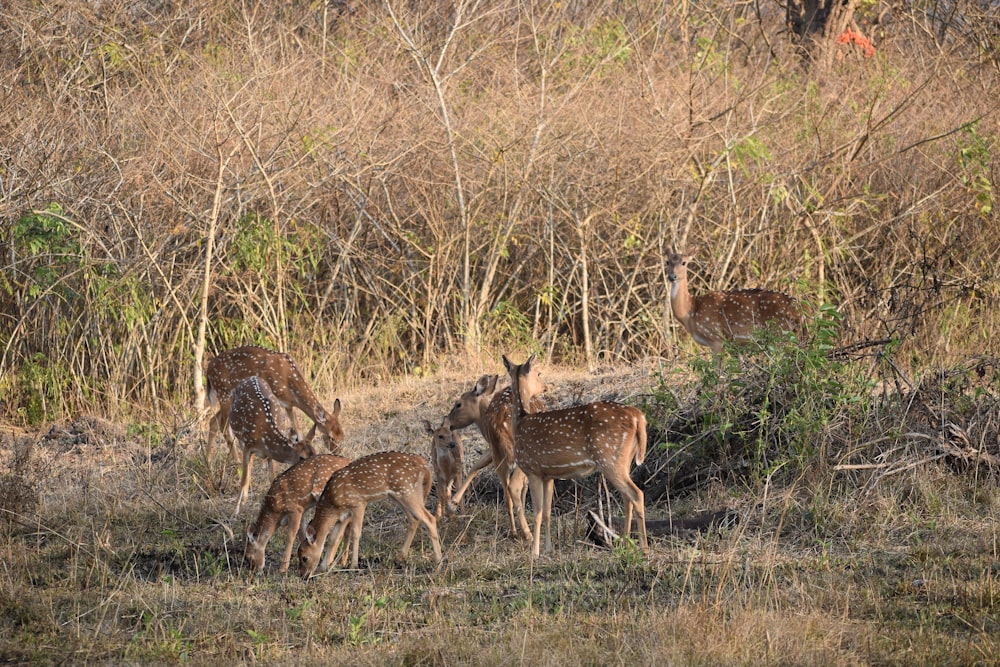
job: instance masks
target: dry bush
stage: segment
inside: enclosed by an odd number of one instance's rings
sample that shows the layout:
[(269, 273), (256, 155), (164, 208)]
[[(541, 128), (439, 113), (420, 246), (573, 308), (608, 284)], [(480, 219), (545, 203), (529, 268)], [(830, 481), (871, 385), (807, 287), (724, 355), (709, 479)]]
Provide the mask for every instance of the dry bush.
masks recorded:
[(6, 469), (0, 476), (0, 519), (9, 524), (30, 521), (39, 503), (45, 472), (44, 468), (34, 456), (35, 440), (30, 437), (19, 437), (13, 441), (9, 458), (6, 462)]
[(197, 0), (179, 3), (99, 3), (74, 0), (3, 8), (1, 132), (16, 139), (1, 149), (0, 203), (6, 252), (0, 297), (3, 386), (6, 418), (28, 423), (87, 407), (127, 412), (130, 405), (186, 401), (191, 391), (208, 236), (215, 236), (206, 316), (209, 353), (251, 341), (287, 349), (324, 385), (341, 385), (434, 368), (443, 352), (487, 353), (530, 342), (553, 357), (593, 363), (627, 361), (673, 348), (660, 257), (668, 244), (697, 252), (694, 289), (764, 285), (837, 306), (846, 317), (845, 341), (891, 336), (901, 340), (907, 363), (947, 362), (971, 348), (993, 354), (992, 319), (998, 288), (986, 268), (997, 261), (995, 195), (997, 70), (974, 27), (996, 18), (964, 3), (948, 20), (906, 5), (878, 14), (875, 59), (840, 44), (828, 70), (809, 69), (783, 37), (782, 17), (748, 3), (529, 6), (508, 3), (288, 4), (275, 8)]

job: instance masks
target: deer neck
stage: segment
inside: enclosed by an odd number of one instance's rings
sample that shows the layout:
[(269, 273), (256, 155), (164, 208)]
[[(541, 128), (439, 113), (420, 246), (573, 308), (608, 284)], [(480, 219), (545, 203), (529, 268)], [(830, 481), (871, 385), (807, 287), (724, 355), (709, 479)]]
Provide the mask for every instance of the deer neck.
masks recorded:
[(261, 509), (262, 510), (253, 526), (249, 532), (255, 536), (255, 541), (259, 543), (263, 540), (265, 542), (269, 540), (277, 526), (280, 513)]
[(519, 423), (521, 418), (525, 413), (523, 405), (521, 393), (520, 380), (512, 378), (512, 382), (510, 386), (510, 404), (511, 412), (510, 416), (511, 422), (511, 431), (516, 441)]
[(691, 314), (693, 307), (692, 299), (689, 292), (686, 271), (677, 275), (677, 280), (672, 283), (670, 289), (670, 301), (672, 313), (676, 319), (686, 326)]

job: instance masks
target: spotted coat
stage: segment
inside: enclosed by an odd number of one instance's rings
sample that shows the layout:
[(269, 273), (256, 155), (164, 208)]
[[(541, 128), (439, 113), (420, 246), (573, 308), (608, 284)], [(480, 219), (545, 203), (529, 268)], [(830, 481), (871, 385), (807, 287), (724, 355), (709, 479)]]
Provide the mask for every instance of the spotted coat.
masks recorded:
[(323, 571), (328, 568), (343, 537), (345, 528), (349, 526), (352, 540), (351, 567), (357, 569), (359, 545), (366, 506), (370, 503), (389, 498), (403, 509), (409, 519), (409, 527), (398, 557), (404, 562), (420, 523), (424, 524), (431, 538), (436, 563), (440, 564), (442, 556), (435, 517), (424, 507), (433, 482), (433, 472), (427, 460), (416, 454), (388, 451), (369, 455), (354, 461), (332, 475), (317, 504), (313, 518), (302, 532), (298, 553), (300, 570), (303, 577), (309, 578), (316, 570), (324, 544), (332, 531), (331, 543), (322, 566)]
[(751, 289), (727, 291), (714, 291), (695, 297), (691, 296), (688, 289), (687, 266), (690, 256), (672, 252), (667, 255), (666, 267), (667, 277), (670, 283), (670, 302), (673, 315), (698, 344), (709, 347), (714, 355), (722, 354), (724, 342), (746, 340), (750, 338), (754, 330), (773, 326), (785, 331), (796, 331), (802, 325), (798, 302), (788, 294), (760, 289)]
[(231, 394), (241, 380), (256, 375), (268, 383), (278, 402), (285, 412), (292, 426), (292, 431), (297, 433), (293, 407), (300, 409), (317, 425), (323, 437), (325, 446), (333, 453), (337, 453), (338, 446), (344, 440), (344, 433), (339, 419), (341, 408), (340, 400), (336, 399), (331, 411), (325, 410), (304, 378), (290, 355), (256, 346), (243, 346), (226, 351), (213, 358), (206, 366), (207, 397), (211, 406), (219, 405), (219, 410), (209, 421), (209, 446), (214, 443), (217, 431), (221, 431), (226, 436), (232, 455), (236, 458), (235, 444), (228, 436), (227, 424)]
[(240, 442), (243, 448), (243, 463), (241, 489), (234, 514), (238, 515), (241, 503), (248, 496), (254, 455), (269, 461), (272, 479), (274, 475), (274, 462), (293, 464), (316, 454), (311, 444), (316, 430), (315, 423), (304, 440), (288, 439), (277, 425), (275, 415), (277, 401), (267, 382), (255, 375), (240, 381), (232, 392), (228, 428), (230, 436)]
[(349, 459), (337, 455), (325, 454), (311, 457), (294, 465), (275, 478), (262, 502), (257, 519), (247, 531), (244, 561), (252, 571), (261, 571), (264, 566), (266, 545), (280, 525), (287, 525), (287, 541), (280, 572), (287, 572), (295, 538), (301, 526), (303, 513), (315, 506), (332, 474), (349, 463)]

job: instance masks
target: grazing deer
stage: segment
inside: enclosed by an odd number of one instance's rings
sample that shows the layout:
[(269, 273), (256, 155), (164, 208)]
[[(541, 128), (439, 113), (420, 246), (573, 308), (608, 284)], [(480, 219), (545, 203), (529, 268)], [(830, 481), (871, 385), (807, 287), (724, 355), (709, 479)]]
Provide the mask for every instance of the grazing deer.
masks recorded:
[(626, 507), (625, 535), (630, 533), (633, 507), (638, 520), (641, 549), (648, 551), (644, 512), (644, 494), (630, 478), (631, 463), (642, 464), (646, 451), (646, 420), (642, 412), (636, 408), (617, 403), (600, 401), (567, 408), (530, 414), (522, 407), (545, 389), (532, 354), (523, 365), (515, 365), (504, 355), (503, 361), (511, 378), (511, 419), (516, 463), (526, 474), (535, 510), (532, 557), (540, 556), (540, 533), (543, 520), (546, 528), (546, 553), (551, 552), (550, 519), (555, 479), (580, 479), (599, 471), (621, 493)]
[(359, 545), (366, 506), (372, 502), (390, 497), (403, 509), (409, 520), (409, 527), (399, 555), (399, 560), (404, 563), (420, 522), (426, 526), (432, 542), (436, 564), (441, 564), (442, 556), (435, 517), (424, 507), (433, 482), (433, 473), (426, 459), (414, 454), (390, 451), (373, 454), (356, 460), (331, 476), (317, 504), (313, 518), (302, 532), (298, 551), (300, 574), (308, 579), (316, 569), (325, 542), (332, 529), (333, 534), (322, 570), (327, 569), (343, 538), (346, 523), (350, 524), (352, 542), (351, 569), (357, 569)]
[(775, 325), (784, 330), (794, 331), (801, 325), (801, 318), (796, 300), (784, 293), (758, 289), (723, 291), (714, 291), (695, 297), (689, 294), (687, 275), (687, 266), (690, 256), (671, 252), (667, 256), (666, 265), (667, 277), (670, 283), (670, 302), (673, 315), (698, 344), (708, 346), (716, 358), (723, 352), (724, 341), (737, 341), (749, 339), (755, 329)]
[(328, 412), (320, 404), (290, 355), (255, 346), (244, 346), (225, 351), (214, 358), (206, 365), (207, 394), (210, 405), (219, 405), (219, 409), (209, 422), (209, 447), (213, 445), (218, 432), (222, 432), (226, 438), (232, 455), (237, 459), (235, 444), (228, 434), (227, 424), (230, 410), (230, 395), (240, 380), (256, 375), (267, 382), (281, 407), (286, 411), (293, 432), (298, 433), (292, 407), (298, 408), (308, 416), (318, 427), (323, 436), (324, 444), (331, 453), (336, 453), (344, 434), (339, 419), (341, 408), (339, 399), (335, 400), (332, 411)]
[(436, 430), (428, 420), (423, 421), (425, 429), (432, 439), (431, 446), (431, 459), (437, 491), (438, 501), (435, 517), (441, 519), (445, 506), (451, 499), (452, 490), (461, 483), (464, 470), (464, 450), (459, 434), (451, 429), (450, 419), (446, 415), (441, 425)]
[(294, 465), (274, 479), (262, 503), (255, 523), (247, 530), (244, 560), (252, 571), (261, 571), (264, 566), (266, 545), (278, 527), (287, 524), (287, 541), (280, 572), (287, 572), (295, 538), (301, 527), (301, 520), (305, 511), (315, 506), (331, 475), (349, 463), (349, 459), (336, 455), (326, 454), (311, 457)]
[[(490, 448), (473, 467), (465, 481), (452, 498), (452, 503), (458, 506), (472, 481), (481, 470), (492, 464), (502, 486), (513, 536), (531, 539), (531, 531), (525, 517), (524, 509), (527, 491), (527, 477), (515, 464), (513, 439), (510, 419), (511, 393), (509, 387), (496, 394), (498, 375), (483, 375), (472, 389), (462, 394), (448, 415), (453, 429), (461, 429), (475, 423)], [(533, 398), (529, 405), (529, 412), (541, 411), (545, 407), (539, 399)]]
[(255, 375), (238, 382), (230, 397), (231, 405), (227, 425), (230, 437), (238, 439), (243, 448), (243, 465), (240, 495), (233, 516), (237, 516), (242, 502), (248, 496), (254, 455), (269, 460), (270, 476), (274, 478), (274, 462), (293, 464), (316, 454), (311, 444), (317, 427), (315, 423), (304, 440), (299, 441), (294, 436), (291, 440), (280, 431), (275, 419), (277, 400), (267, 382)]

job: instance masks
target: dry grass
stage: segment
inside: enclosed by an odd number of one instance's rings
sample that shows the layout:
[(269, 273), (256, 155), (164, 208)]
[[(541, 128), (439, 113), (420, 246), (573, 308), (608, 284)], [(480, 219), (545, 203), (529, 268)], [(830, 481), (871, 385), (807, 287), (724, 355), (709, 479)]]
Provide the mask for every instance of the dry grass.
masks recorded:
[[(531, 565), (526, 546), (508, 538), (504, 509), (485, 478), (465, 515), (449, 518), (442, 528), (446, 564), (435, 573), (428, 544), (420, 537), (407, 567), (391, 563), (405, 525), (398, 511), (384, 507), (372, 513), (363, 538), (361, 572), (332, 572), (307, 582), (273, 571), (279, 536), (263, 577), (241, 570), (241, 535), (268, 483), (261, 465), (246, 516), (229, 522), (236, 491), (235, 473), (222, 496), (206, 489), (201, 432), (187, 427), (118, 426), (98, 419), (82, 419), (43, 432), (5, 435), (1, 451), (4, 469), (13, 468), (15, 448), (31, 441), (34, 465), (21, 478), (38, 486), (38, 503), (5, 509), (0, 586), (0, 657), (17, 662), (324, 662), (360, 664), (675, 664), (959, 664), (992, 662), (1000, 658), (1000, 573), (996, 564), (998, 504), (989, 481), (936, 464), (918, 467), (864, 492), (862, 478), (832, 474), (770, 487), (713, 484), (649, 508), (650, 519), (682, 516), (725, 503), (741, 517), (736, 526), (656, 540), (648, 560), (627, 549), (606, 550), (582, 541), (586, 522), (574, 502), (555, 522), (556, 553)], [(345, 404), (348, 453), (356, 455), (391, 447), (427, 453), (419, 419), (438, 416), (476, 376), (450, 371), (439, 376), (338, 394)], [(650, 373), (626, 368), (586, 372), (555, 368), (546, 374), (555, 404), (610, 395), (629, 400), (652, 389)]]

